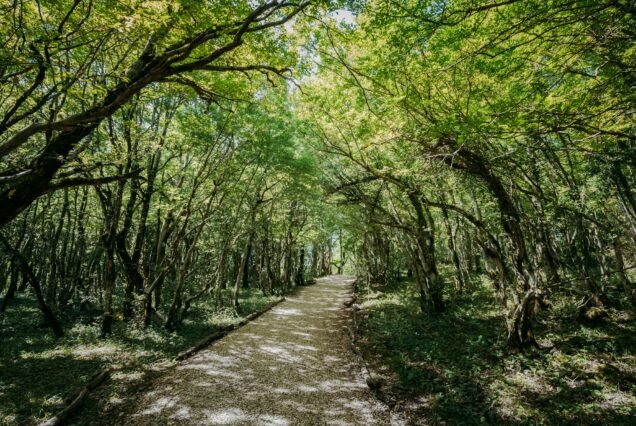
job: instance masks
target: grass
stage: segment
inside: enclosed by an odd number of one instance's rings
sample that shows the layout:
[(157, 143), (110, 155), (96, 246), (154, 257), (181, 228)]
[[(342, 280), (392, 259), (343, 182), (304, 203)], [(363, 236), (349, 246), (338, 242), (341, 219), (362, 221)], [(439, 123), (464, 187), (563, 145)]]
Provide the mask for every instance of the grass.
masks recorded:
[[(49, 417), (64, 407), (64, 400), (81, 387), (100, 369), (110, 367), (115, 370), (108, 385), (99, 389), (100, 401), (92, 400), (85, 409), (89, 412), (103, 411), (121, 402), (130, 388), (145, 379), (149, 369), (156, 369), (163, 364), (168, 366), (176, 354), (222, 326), (238, 322), (245, 316), (263, 308), (278, 297), (265, 297), (258, 290), (244, 289), (241, 295), (241, 317), (231, 309), (216, 310), (211, 304), (201, 303), (193, 307), (190, 315), (176, 332), (171, 333), (161, 328), (140, 329), (127, 325), (122, 321), (115, 321), (112, 338), (100, 339), (100, 313), (96, 311), (91, 312), (69, 311), (62, 314), (66, 335), (63, 339), (55, 340), (49, 329), (41, 327), (42, 317), (34, 301), (30, 298), (22, 296), (12, 303), (4, 316), (0, 318), (0, 425), (31, 424)], [(81, 415), (88, 419), (91, 415)], [(229, 293), (224, 296), (229, 299)]]
[(552, 346), (551, 350), (533, 350), (520, 354), (505, 354), (501, 315), (490, 288), (484, 283), (469, 294), (465, 294), (452, 301), (446, 313), (436, 316), (420, 313), (413, 282), (403, 282), (364, 294), (358, 325), (361, 346), (372, 370), (386, 378), (385, 392), (391, 400), (402, 401), (398, 407), (417, 423), (423, 420), (436, 424), (636, 424), (636, 326), (631, 316), (621, 311), (611, 311), (609, 320), (597, 326), (578, 322), (574, 300), (562, 299), (554, 302), (552, 308), (540, 315), (537, 333), (541, 342)]

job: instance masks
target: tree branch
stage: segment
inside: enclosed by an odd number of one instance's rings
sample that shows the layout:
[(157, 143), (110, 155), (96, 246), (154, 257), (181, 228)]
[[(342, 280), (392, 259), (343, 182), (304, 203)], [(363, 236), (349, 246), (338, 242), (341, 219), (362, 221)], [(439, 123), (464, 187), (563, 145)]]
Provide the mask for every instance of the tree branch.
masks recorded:
[(143, 169), (137, 169), (123, 175), (98, 178), (82, 178), (68, 179), (53, 183), (52, 183), (45, 189), (44, 193), (50, 193), (63, 188), (82, 186), (95, 186), (102, 185), (114, 182), (127, 180), (133, 178), (139, 178), (144, 179), (139, 176), (139, 174)]

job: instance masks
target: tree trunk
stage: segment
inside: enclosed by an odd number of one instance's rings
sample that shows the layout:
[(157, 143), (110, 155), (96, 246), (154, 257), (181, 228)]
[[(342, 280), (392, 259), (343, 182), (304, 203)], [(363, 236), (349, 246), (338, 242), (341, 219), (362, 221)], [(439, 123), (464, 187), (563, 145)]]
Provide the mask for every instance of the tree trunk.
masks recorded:
[(238, 272), (236, 275), (235, 283), (232, 296), (232, 304), (235, 310), (239, 311), (240, 307), (239, 298), (240, 288), (245, 272), (244, 272), (247, 267), (248, 258), (249, 252), (251, 245), (253, 233), (251, 230), (248, 234), (247, 240), (244, 248), (239, 267)]
[(15, 300), (15, 295), (18, 287), (19, 269), (14, 259), (11, 263), (10, 271), (9, 284), (1, 305), (0, 306), (0, 314), (3, 314), (6, 310), (8, 306), (9, 302)]
[(435, 312), (441, 312), (445, 310), (445, 305), (443, 298), (442, 290), (444, 283), (438, 272), (435, 258), (434, 225), (432, 218), (429, 212), (425, 215), (424, 209), (418, 196), (414, 191), (407, 194), (416, 213), (416, 233), (415, 238), (419, 262), (427, 285), (431, 303)]
[(620, 237), (616, 237), (614, 240), (614, 252), (615, 256), (617, 273), (620, 281), (622, 285), (626, 296), (632, 305), (633, 308), (636, 309), (636, 289), (633, 283), (629, 279), (625, 271), (622, 247)]
[(12, 247), (5, 237), (0, 234), (0, 241), (5, 247), (19, 263), (23, 273), (23, 276), (30, 284), (35, 293), (39, 308), (42, 312), (47, 322), (51, 327), (55, 336), (59, 338), (64, 336), (64, 333), (54, 313), (46, 303), (44, 298), (40, 284), (31, 267), (23, 255)]
[(295, 280), (296, 286), (300, 286), (304, 284), (304, 272), (305, 254), (305, 250), (304, 245), (299, 251), (299, 258)]

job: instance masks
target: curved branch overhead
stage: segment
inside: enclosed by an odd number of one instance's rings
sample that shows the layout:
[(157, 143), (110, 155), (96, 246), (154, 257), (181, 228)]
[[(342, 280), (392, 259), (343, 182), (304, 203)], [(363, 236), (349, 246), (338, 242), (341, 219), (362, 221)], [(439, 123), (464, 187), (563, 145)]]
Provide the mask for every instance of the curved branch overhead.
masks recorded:
[[(0, 4), (0, 424), (35, 424), (58, 412), (78, 423), (370, 424), (634, 424), (636, 337), (636, 57), (634, 0), (14, 0)], [(97, 371), (112, 371), (89, 399), (72, 396)], [(252, 323), (259, 311), (284, 297), (288, 299)], [(178, 363), (170, 361), (190, 347), (198, 353)]]

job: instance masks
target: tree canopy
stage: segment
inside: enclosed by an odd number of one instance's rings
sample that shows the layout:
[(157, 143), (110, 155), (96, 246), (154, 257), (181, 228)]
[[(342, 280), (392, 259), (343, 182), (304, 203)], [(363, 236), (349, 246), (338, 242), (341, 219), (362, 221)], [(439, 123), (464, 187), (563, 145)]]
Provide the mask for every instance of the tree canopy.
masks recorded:
[(424, 313), (441, 316), (457, 297), (486, 282), (499, 309), (504, 346), (513, 352), (542, 345), (535, 328), (537, 315), (557, 298), (567, 298), (583, 319), (594, 320), (611, 308), (635, 309), (634, 267), (636, 259), (635, 7), (629, 0), (557, 0), (177, 1), (7, 0), (0, 7), (0, 284), (3, 315), (19, 293), (34, 298), (58, 338), (69, 323), (58, 318), (67, 308), (99, 311), (102, 336), (113, 334), (113, 323), (178, 330), (196, 304), (231, 305), (239, 311), (241, 290), (254, 287), (265, 295), (281, 295), (319, 275), (348, 271), (368, 285), (386, 285), (407, 276), (417, 284), (417, 302)]

